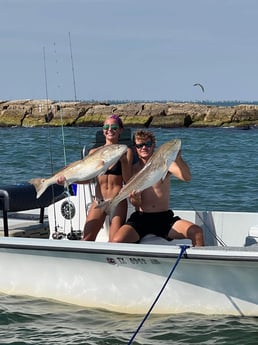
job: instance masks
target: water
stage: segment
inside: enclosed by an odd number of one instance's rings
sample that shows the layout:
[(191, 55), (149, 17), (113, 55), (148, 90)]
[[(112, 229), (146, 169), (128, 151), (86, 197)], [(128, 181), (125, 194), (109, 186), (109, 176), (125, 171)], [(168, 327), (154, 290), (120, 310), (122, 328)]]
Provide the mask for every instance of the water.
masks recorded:
[[(142, 320), (142, 316), (118, 314), (100, 310), (83, 309), (75, 306), (70, 306), (41, 300), (22, 297), (0, 296), (0, 344), (13, 344), (57, 345), (61, 344), (114, 345), (122, 345), (127, 344), (132, 335)], [(257, 344), (258, 330), (258, 318), (207, 316), (189, 314), (179, 315), (170, 316), (160, 315), (151, 315), (146, 321), (132, 344), (156, 345), (183, 344), (225, 344), (230, 345)]]
[[(189, 184), (172, 178), (171, 196), (170, 205), (173, 209), (180, 208), (186, 209), (240, 211), (257, 211), (258, 199), (258, 154), (258, 130), (229, 129), (157, 129), (153, 130), (156, 135), (158, 145), (172, 138), (178, 137), (182, 139), (182, 155), (191, 168), (193, 178)], [(85, 144), (88, 149), (95, 138), (96, 128), (64, 128), (64, 139), (62, 139), (62, 128), (0, 128), (0, 172), (1, 180), (0, 185), (21, 183), (38, 176), (49, 176), (55, 171), (64, 166), (65, 162), (69, 163), (80, 158), (81, 149)], [(64, 146), (66, 152), (64, 157)]]
[[(241, 130), (229, 129), (152, 129), (157, 137), (158, 145), (169, 139), (178, 137), (182, 139), (182, 154), (190, 166), (193, 177), (191, 183), (184, 183), (172, 178), (170, 206), (175, 209), (190, 209), (240, 211), (257, 211), (258, 199), (258, 149), (257, 130)], [(113, 313), (101, 310), (94, 310), (37, 299), (0, 295), (0, 344), (99, 344), (126, 345), (144, 316)], [(95, 137), (96, 128), (64, 128), (65, 160), (61, 128), (0, 128), (0, 167), (1, 185), (22, 183), (36, 176), (48, 176), (65, 164), (80, 158), (81, 149), (84, 144), (89, 148)], [(202, 316), (201, 315), (186, 314), (182, 315), (151, 315), (146, 321), (132, 344), (153, 345), (151, 344), (257, 344), (258, 334), (258, 318), (242, 317)]]

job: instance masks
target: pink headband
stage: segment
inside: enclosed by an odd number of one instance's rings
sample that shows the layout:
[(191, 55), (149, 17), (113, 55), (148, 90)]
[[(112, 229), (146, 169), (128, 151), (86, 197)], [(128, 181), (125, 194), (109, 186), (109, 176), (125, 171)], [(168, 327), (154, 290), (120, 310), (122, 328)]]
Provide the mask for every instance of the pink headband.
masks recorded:
[(118, 115), (114, 114), (110, 115), (109, 118), (111, 118), (115, 120), (118, 124), (120, 128), (124, 128), (122, 121)]

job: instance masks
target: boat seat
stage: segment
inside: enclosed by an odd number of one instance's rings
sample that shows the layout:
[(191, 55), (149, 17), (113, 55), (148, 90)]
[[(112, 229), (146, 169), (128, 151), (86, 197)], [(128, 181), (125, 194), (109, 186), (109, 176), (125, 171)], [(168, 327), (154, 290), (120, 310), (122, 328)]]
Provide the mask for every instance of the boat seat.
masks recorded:
[[(96, 133), (95, 141), (93, 145), (88, 150), (84, 145), (82, 152), (82, 157), (83, 157), (88, 154), (89, 150), (95, 148), (96, 148), (105, 144), (105, 137), (102, 130), (98, 130)], [(124, 128), (119, 138), (119, 143), (127, 145), (127, 146), (132, 148), (133, 146), (133, 144), (131, 136), (131, 129), (129, 128)]]
[(47, 207), (58, 199), (64, 198), (64, 187), (59, 185), (54, 185), (49, 187), (39, 199), (36, 198), (36, 192), (34, 186), (28, 183), (23, 184), (9, 185), (0, 187), (0, 209), (3, 213), (3, 222), (4, 236), (9, 236), (8, 227), (8, 212), (16, 212), (29, 210), (36, 209), (40, 209), (39, 219), (39, 223), (43, 223), (44, 215), (44, 208)]

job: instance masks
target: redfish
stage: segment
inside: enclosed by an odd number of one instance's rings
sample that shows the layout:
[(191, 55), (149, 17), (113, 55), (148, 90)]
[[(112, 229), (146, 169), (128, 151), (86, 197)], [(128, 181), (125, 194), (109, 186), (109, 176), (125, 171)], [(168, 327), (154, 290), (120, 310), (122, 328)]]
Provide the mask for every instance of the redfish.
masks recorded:
[(103, 201), (99, 203), (96, 207), (104, 210), (108, 214), (112, 217), (114, 211), (117, 205), (123, 200), (129, 197), (132, 192), (140, 192), (152, 186), (161, 180), (164, 180), (168, 172), (169, 167), (176, 158), (181, 147), (181, 139), (175, 139), (170, 141), (163, 144), (156, 150), (148, 161), (146, 165), (127, 182), (116, 196), (112, 199)]
[(65, 185), (66, 187), (74, 182), (78, 181), (84, 181), (92, 179), (100, 175), (103, 175), (112, 165), (116, 164), (121, 157), (127, 150), (127, 146), (120, 144), (113, 144), (111, 145), (106, 145), (99, 148), (91, 154), (89, 154), (82, 159), (77, 161), (73, 162), (57, 172), (52, 176), (48, 178), (34, 178), (29, 181), (29, 183), (33, 184), (36, 190), (37, 194), (38, 199), (50, 185), (55, 184), (59, 176), (65, 176)]

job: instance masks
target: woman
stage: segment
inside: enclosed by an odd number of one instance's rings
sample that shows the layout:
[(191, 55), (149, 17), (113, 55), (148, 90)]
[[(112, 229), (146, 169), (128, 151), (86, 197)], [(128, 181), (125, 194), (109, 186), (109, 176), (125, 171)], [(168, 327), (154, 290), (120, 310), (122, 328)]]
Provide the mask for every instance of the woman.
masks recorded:
[[(96, 208), (97, 200), (105, 200), (113, 198), (118, 194), (124, 183), (128, 181), (132, 174), (132, 169), (133, 153), (130, 147), (127, 151), (114, 166), (110, 167), (105, 174), (97, 177), (95, 193), (96, 200), (94, 200), (89, 209), (83, 233), (83, 240), (90, 241), (94, 241), (104, 222), (107, 214), (99, 208)], [(120, 136), (123, 130), (123, 124), (121, 119), (116, 115), (114, 114), (107, 117), (103, 125), (103, 134), (105, 138), (105, 145), (117, 144)], [(127, 201), (123, 200), (117, 207), (110, 224), (109, 235), (109, 241), (112, 241), (113, 237), (116, 232), (125, 222), (127, 214)], [(64, 183), (63, 179), (59, 177), (57, 183)], [(89, 151), (89, 155), (97, 149), (95, 148)], [(86, 183), (90, 181), (85, 181), (81, 183)]]

